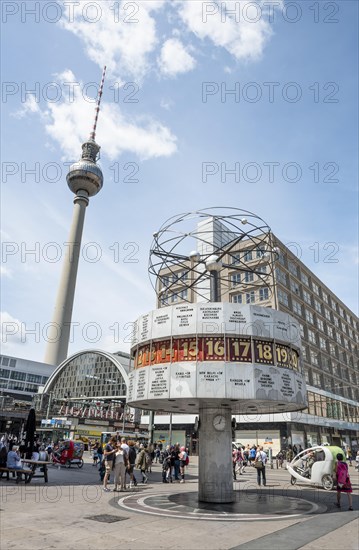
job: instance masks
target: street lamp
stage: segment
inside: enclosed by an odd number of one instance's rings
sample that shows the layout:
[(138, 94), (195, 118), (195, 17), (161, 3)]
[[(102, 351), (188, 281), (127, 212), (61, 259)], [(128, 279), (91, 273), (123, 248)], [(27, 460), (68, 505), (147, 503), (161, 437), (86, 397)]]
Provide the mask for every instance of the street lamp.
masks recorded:
[(221, 298), (220, 294), (219, 281), (219, 274), (222, 268), (222, 263), (218, 256), (214, 255), (210, 255), (212, 256), (208, 257), (205, 263), (206, 270), (210, 273), (210, 302), (219, 302)]

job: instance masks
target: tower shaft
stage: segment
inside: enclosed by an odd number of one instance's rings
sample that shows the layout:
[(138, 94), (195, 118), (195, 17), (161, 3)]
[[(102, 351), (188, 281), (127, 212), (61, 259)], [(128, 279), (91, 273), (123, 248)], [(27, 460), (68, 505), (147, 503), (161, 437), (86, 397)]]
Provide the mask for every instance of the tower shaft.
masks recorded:
[(54, 365), (59, 365), (67, 356), (71, 327), (72, 314), (76, 283), (81, 244), (86, 208), (89, 202), (87, 193), (79, 191), (74, 200), (73, 216), (64, 261), (53, 317), (50, 329), (47, 333), (48, 340), (45, 358), (46, 363)]

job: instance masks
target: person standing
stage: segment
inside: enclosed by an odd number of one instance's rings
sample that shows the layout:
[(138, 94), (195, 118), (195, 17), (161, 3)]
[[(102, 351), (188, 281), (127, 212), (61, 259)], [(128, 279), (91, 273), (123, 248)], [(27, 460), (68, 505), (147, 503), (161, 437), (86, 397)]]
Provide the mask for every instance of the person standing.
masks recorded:
[(260, 446), (257, 448), (257, 452), (255, 458), (254, 465), (257, 470), (257, 482), (258, 486), (261, 486), (261, 477), (263, 482), (263, 486), (266, 486), (266, 476), (265, 465), (267, 461), (267, 456), (265, 452), (264, 453), (263, 448), (264, 447)]
[(113, 491), (118, 491), (118, 485), (120, 485), (120, 491), (124, 491), (126, 488), (125, 479), (127, 463), (127, 455), (120, 442), (118, 442), (116, 451), (114, 457), (113, 465), (114, 473), (114, 487)]
[(145, 484), (148, 482), (148, 477), (146, 474), (146, 451), (143, 444), (141, 444), (140, 447), (140, 451), (137, 456), (136, 463), (137, 468), (140, 469), (142, 476), (142, 483)]
[(179, 460), (180, 458), (180, 471), (181, 479), (180, 483), (184, 483), (185, 481), (185, 467), (187, 466), (188, 462), (188, 455), (184, 446), (183, 445), (180, 449)]
[(339, 508), (341, 507), (341, 493), (343, 492), (348, 495), (349, 511), (353, 511), (352, 502), (352, 487), (349, 475), (348, 465), (343, 461), (344, 457), (342, 453), (336, 454), (337, 462), (335, 467), (335, 471), (337, 484), (337, 501), (335, 505)]
[(232, 454), (232, 460), (233, 476), (233, 480), (236, 481), (236, 472), (238, 457), (238, 451), (237, 449), (233, 449)]
[(116, 450), (117, 441), (116, 437), (112, 437), (109, 443), (105, 446), (104, 453), (104, 459), (105, 473), (103, 481), (103, 490), (108, 493), (110, 490), (108, 487), (108, 482), (113, 465), (114, 457)]
[(180, 451), (180, 445), (181, 444), (177, 443), (176, 444), (173, 451), (174, 459), (173, 463), (174, 473), (174, 478), (176, 481), (180, 481), (179, 474), (180, 476), (180, 457), (179, 459)]
[(130, 484), (129, 488), (132, 489), (132, 485), (136, 486), (137, 485), (137, 481), (135, 477), (134, 470), (136, 462), (136, 458), (137, 454), (135, 448), (135, 443), (134, 441), (130, 441), (128, 442), (129, 448), (128, 454), (127, 473), (129, 474), (130, 478)]
[(254, 465), (255, 460), (257, 451), (255, 445), (253, 445), (250, 449), (249, 453), (249, 457), (250, 465)]

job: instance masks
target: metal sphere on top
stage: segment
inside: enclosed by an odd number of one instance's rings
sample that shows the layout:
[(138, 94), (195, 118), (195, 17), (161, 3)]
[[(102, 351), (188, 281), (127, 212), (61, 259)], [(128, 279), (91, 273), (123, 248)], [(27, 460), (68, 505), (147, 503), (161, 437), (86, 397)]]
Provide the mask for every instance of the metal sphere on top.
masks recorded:
[(209, 281), (212, 273), (216, 272), (222, 293), (233, 290), (233, 273), (240, 274), (235, 278), (236, 291), (243, 292), (260, 286), (268, 288), (268, 298), (272, 293), (274, 264), (278, 257), (278, 252), (274, 245), (270, 228), (264, 220), (250, 211), (228, 207), (214, 207), (193, 212), (184, 213), (169, 219), (154, 233), (149, 262), (149, 272), (152, 284), (162, 305), (170, 305), (173, 295), (180, 295), (182, 301), (192, 301), (195, 295), (200, 302), (209, 300)]

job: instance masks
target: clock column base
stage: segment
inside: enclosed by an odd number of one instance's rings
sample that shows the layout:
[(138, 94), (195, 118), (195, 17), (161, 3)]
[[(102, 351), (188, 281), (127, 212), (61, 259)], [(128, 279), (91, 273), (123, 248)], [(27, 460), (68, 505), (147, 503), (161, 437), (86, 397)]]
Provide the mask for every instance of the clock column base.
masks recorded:
[[(226, 408), (209, 408), (201, 407), (199, 413), (200, 424), (199, 431), (199, 501), (215, 503), (229, 503), (234, 501), (232, 461), (232, 435), (231, 420), (232, 416), (231, 411)], [(223, 416), (224, 430), (215, 429), (213, 422), (218, 415)]]

